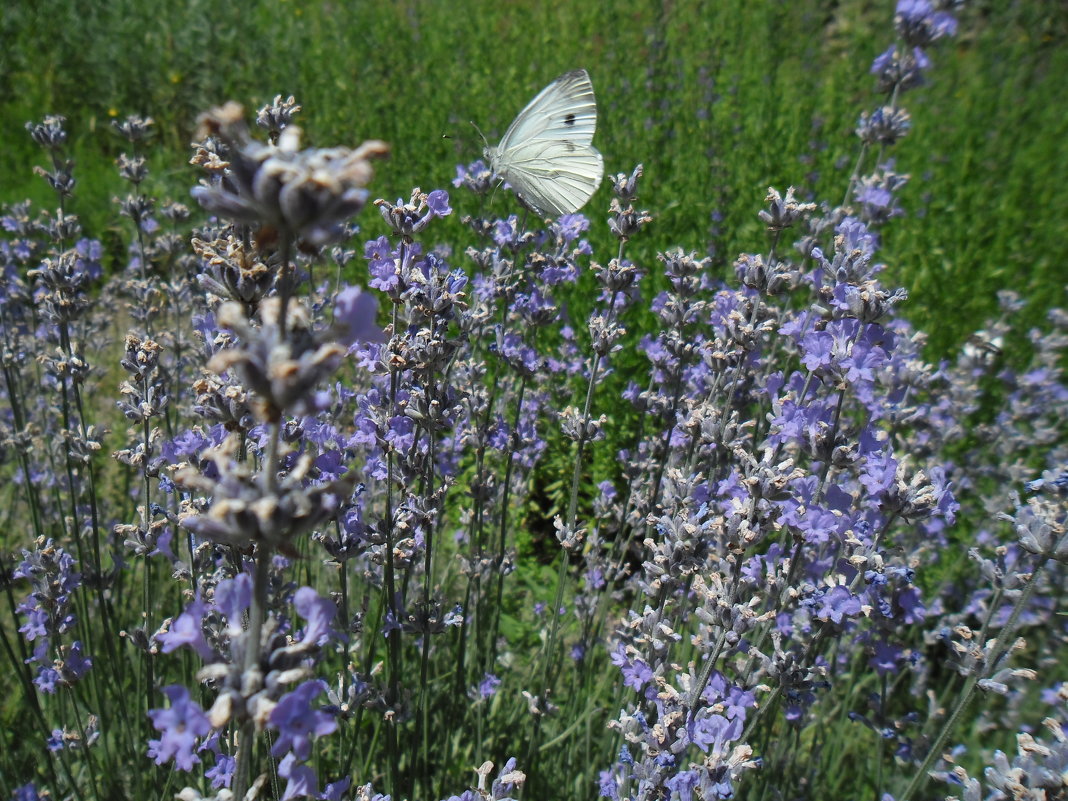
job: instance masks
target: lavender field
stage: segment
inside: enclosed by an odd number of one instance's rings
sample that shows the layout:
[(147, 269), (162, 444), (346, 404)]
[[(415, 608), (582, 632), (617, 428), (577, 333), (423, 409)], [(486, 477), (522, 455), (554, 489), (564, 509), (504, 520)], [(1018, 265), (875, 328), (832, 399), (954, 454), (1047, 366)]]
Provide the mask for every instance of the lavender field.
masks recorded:
[[(319, 110), (284, 94), (256, 109), (231, 102), (202, 110), (186, 153), (160, 152), (160, 124), (147, 114), (115, 117), (123, 195), (83, 220), (70, 121), (55, 113), (25, 123), (46, 203), (0, 194), (3, 527), (0, 531), (0, 646), (6, 679), (0, 706), (0, 799), (322, 799), (333, 801), (816, 799), (1043, 801), (1068, 798), (1068, 630), (1065, 604), (1068, 504), (1068, 314), (1060, 296), (1035, 299), (1006, 281), (990, 319), (972, 318), (967, 342), (935, 357), (883, 245), (906, 216), (914, 178), (896, 146), (916, 131), (909, 98), (938, 78), (937, 57), (967, 32), (959, 2), (901, 0), (886, 9), (885, 41), (860, 65), (870, 91), (838, 111), (855, 133), (830, 192), (817, 193), (805, 176), (747, 199), (762, 246), (727, 256), (715, 210), (707, 236), (648, 252), (652, 228), (677, 216), (642, 163), (621, 165), (596, 136), (607, 166), (601, 190), (576, 212), (544, 217), (509, 191), (470, 145), (452, 180), (394, 193), (378, 183), (405, 155), (387, 138), (312, 147), (305, 129)], [(156, 193), (156, 173), (191, 162), (198, 177), (171, 197)]]

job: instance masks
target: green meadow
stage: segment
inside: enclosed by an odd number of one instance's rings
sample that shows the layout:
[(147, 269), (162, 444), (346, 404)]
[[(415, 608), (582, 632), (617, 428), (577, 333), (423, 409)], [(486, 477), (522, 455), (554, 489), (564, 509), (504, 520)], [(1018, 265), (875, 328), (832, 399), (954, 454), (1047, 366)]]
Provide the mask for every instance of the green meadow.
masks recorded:
[[(120, 2), (95, 4), (44, 0), (9, 4), (2, 18), (1, 199), (47, 199), (47, 190), (29, 169), (40, 156), (22, 126), (49, 113), (68, 116), (79, 180), (75, 208), (91, 230), (111, 217), (111, 197), (122, 191), (112, 161), (124, 147), (109, 123), (134, 112), (154, 117), (159, 134), (150, 159), (158, 189), (182, 200), (195, 175), (185, 164), (196, 115), (227, 100), (239, 100), (251, 113), (278, 94), (297, 96), (307, 143), (325, 146), (385, 138), (393, 149), (371, 188), (374, 196), (407, 198), (411, 188), (448, 188), (456, 165), (480, 157), (482, 145), (472, 121), (493, 141), (537, 90), (566, 70), (585, 66), (594, 81), (600, 116), (596, 141), (610, 175), (643, 163), (648, 177), (642, 202), (657, 218), (634, 258), (674, 245), (702, 252), (711, 245), (725, 272), (737, 253), (759, 248), (763, 231), (754, 213), (769, 185), (828, 197), (843, 187), (857, 146), (852, 133), (860, 110), (877, 102), (867, 67), (892, 39), (890, 2), (503, 2)], [(1035, 315), (1061, 300), (1068, 275), (1068, 195), (1068, 120), (1063, 101), (1063, 76), (1068, 73), (1068, 17), (1061, 2), (986, 2), (968, 5), (953, 43), (936, 51), (931, 83), (908, 97), (914, 130), (895, 151), (899, 171), (912, 176), (902, 200), (907, 216), (895, 223), (883, 248), (892, 277), (911, 291), (906, 315), (930, 332), (933, 356), (958, 343), (995, 309), (995, 291), (1011, 287), (1030, 299)], [(595, 219), (607, 205), (607, 187), (586, 208)], [(368, 233), (379, 233), (371, 214), (361, 221)]]

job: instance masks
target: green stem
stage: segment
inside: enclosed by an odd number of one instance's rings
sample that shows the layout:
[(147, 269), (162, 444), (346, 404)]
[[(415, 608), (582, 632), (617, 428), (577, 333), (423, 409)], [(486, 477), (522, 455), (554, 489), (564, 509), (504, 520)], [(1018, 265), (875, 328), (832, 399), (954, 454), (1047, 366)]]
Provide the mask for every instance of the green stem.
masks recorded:
[(974, 671), (968, 676), (960, 694), (956, 706), (932, 744), (926, 756), (904, 792), (898, 801), (908, 801), (921, 789), (928, 779), (928, 773), (935, 760), (941, 756), (943, 747), (972, 700), (979, 681), (993, 675), (1008, 650), (1008, 644), (1015, 631), (1020, 616), (1034, 593), (1039, 576), (1051, 557), (1043, 553), (1039, 558), (1026, 585), (1018, 598), (1006, 623), (999, 634), (993, 646), (988, 652), (990, 656), (983, 671), (978, 664)]

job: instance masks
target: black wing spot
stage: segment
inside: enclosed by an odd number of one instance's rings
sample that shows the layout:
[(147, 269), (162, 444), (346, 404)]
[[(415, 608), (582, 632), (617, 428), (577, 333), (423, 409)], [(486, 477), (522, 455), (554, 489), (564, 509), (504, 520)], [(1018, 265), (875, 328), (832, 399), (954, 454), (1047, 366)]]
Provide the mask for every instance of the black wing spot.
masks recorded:
[(575, 125), (576, 118), (574, 113), (568, 113), (564, 119), (564, 125), (570, 127)]

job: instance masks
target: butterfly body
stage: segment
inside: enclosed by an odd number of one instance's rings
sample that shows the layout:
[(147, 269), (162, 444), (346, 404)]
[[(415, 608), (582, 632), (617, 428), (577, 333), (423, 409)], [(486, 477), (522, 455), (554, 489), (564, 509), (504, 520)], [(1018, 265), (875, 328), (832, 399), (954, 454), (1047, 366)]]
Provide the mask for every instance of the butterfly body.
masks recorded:
[(516, 117), (497, 146), (487, 147), (484, 152), (493, 173), (507, 181), (525, 205), (543, 216), (568, 214), (579, 210), (597, 189), (603, 176), (603, 159), (592, 143), (597, 117), (596, 102), (588, 73), (584, 70), (575, 70), (564, 74), (540, 92)]

